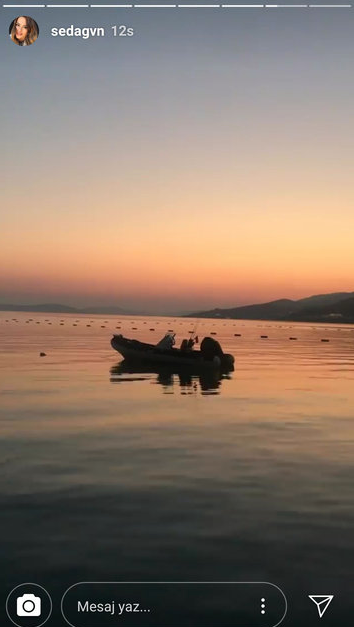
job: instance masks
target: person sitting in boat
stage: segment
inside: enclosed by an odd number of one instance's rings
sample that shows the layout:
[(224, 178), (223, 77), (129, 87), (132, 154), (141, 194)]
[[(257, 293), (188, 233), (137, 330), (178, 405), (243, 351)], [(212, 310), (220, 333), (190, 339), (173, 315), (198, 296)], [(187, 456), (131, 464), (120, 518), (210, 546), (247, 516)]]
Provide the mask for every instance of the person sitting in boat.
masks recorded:
[(190, 351), (192, 350), (195, 343), (195, 340), (192, 338), (188, 338), (190, 339), (183, 339), (181, 345), (180, 349), (183, 351)]
[(166, 333), (164, 337), (156, 344), (156, 348), (160, 350), (168, 350), (172, 348), (174, 346), (175, 342), (175, 333)]

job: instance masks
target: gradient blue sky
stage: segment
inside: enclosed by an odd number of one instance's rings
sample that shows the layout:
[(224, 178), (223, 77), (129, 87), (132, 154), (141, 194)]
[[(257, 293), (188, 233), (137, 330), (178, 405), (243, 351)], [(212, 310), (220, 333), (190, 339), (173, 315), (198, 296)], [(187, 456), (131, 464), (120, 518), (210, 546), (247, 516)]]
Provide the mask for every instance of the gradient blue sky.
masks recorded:
[[(231, 305), (331, 291), (353, 290), (354, 195), (352, 181), (354, 145), (352, 118), (354, 99), (354, 9), (294, 9), (272, 10), (242, 9), (128, 10), (27, 9), (40, 25), (40, 37), (32, 47), (18, 48), (8, 38), (8, 26), (19, 10), (1, 9), (0, 55), (7, 60), (2, 69), (1, 166), (3, 177), (0, 242), (0, 302), (63, 302), (74, 305), (111, 304), (147, 309), (169, 310)], [(102, 39), (51, 38), (51, 26), (104, 26), (108, 36)], [(135, 27), (133, 38), (112, 38), (109, 27), (116, 22)]]

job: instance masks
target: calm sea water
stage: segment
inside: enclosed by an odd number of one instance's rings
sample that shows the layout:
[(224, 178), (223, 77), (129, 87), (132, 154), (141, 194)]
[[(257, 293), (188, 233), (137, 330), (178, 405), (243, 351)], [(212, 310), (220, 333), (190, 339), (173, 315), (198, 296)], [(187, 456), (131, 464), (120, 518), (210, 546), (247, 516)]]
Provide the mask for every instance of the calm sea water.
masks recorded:
[(354, 613), (353, 593), (354, 521), (354, 327), (257, 322), (200, 320), (197, 330), (200, 339), (211, 332), (236, 359), (235, 371), (220, 380), (144, 372), (126, 372), (119, 367), (120, 356), (109, 347), (112, 331), (147, 341), (156, 341), (169, 329), (176, 330), (178, 342), (194, 328), (195, 321), (184, 319), (46, 315), (0, 312), (1, 449), (2, 453), (1, 494), (2, 561), (1, 578), (3, 597), (20, 582), (33, 581), (43, 585), (54, 596), (54, 613), (47, 625), (64, 626), (56, 605), (67, 587), (81, 580), (229, 581), (250, 580), (274, 582), (284, 590), (290, 606), (284, 626), (315, 625), (320, 621), (307, 594), (332, 594), (336, 595), (321, 624), (339, 627), (352, 625)]

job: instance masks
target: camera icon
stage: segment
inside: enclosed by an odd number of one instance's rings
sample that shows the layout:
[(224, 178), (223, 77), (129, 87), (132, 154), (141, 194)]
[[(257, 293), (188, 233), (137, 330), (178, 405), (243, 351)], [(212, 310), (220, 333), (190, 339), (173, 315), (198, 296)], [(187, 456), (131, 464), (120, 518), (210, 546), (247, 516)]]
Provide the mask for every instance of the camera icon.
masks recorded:
[(22, 617), (27, 616), (32, 617), (41, 615), (41, 598), (36, 596), (32, 594), (23, 594), (23, 597), (17, 597), (16, 604), (17, 612), (17, 616)]

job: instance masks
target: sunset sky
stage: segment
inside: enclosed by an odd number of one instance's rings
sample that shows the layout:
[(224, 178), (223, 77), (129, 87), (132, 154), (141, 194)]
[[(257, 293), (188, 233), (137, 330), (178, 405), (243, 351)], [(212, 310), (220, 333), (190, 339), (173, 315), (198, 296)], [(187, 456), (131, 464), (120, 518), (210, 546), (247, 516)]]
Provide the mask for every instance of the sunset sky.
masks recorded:
[[(120, 11), (39, 10), (27, 9), (40, 26), (40, 37), (34, 45), (22, 49), (11, 42), (6, 31), (16, 12), (1, 8), (2, 30), (0, 53), (5, 60), (1, 119), (2, 173), (0, 248), (0, 302), (23, 303), (59, 302), (76, 306), (107, 304), (161, 312), (238, 305), (283, 297), (298, 298), (315, 293), (354, 290), (353, 211), (354, 8), (349, 16), (344, 10), (254, 10)], [(73, 25), (105, 26), (107, 37), (100, 39), (51, 38), (49, 28)], [(110, 26), (116, 22), (134, 27), (136, 34), (130, 40), (111, 37)]]

